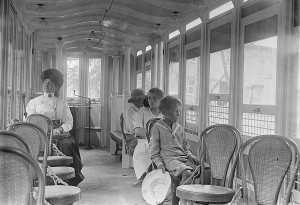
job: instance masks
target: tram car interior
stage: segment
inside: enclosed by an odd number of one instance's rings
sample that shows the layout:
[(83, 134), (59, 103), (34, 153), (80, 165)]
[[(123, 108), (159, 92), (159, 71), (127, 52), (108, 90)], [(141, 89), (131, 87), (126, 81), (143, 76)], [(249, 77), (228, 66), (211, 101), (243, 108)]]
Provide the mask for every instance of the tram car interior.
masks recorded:
[(273, 204), (300, 205), (300, 48), (300, 0), (58, 0), (0, 0), (0, 203), (5, 205), (26, 204), (49, 205), (96, 205), (163, 205), (223, 204), (232, 205)]

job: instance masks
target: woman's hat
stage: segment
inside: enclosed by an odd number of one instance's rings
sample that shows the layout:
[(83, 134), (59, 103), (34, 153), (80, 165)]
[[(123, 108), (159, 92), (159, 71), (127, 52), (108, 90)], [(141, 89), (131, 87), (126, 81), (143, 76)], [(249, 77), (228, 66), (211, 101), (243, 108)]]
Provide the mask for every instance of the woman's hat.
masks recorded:
[(147, 175), (143, 181), (142, 186), (142, 193), (143, 197), (146, 201), (148, 203), (152, 205), (156, 205), (162, 203), (165, 199), (167, 195), (171, 192), (171, 178), (168, 172), (162, 173), (162, 169), (156, 169), (151, 172)]
[(58, 89), (62, 86), (64, 81), (63, 76), (63, 75), (59, 70), (55, 69), (48, 69), (44, 71), (41, 74), (41, 80), (43, 81), (47, 78), (51, 79), (54, 83)]
[(144, 90), (140, 88), (137, 88), (131, 91), (131, 97), (128, 101), (128, 103), (131, 103), (136, 100), (142, 98), (140, 99), (144, 99), (146, 95), (145, 91)]

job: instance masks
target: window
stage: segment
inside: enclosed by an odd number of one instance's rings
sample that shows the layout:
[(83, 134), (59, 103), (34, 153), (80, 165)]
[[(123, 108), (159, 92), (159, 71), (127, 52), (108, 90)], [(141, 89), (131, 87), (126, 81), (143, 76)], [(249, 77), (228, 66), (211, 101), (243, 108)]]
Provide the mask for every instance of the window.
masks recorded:
[(191, 22), (186, 25), (186, 31), (187, 31), (192, 28), (196, 26), (201, 24), (202, 22), (200, 18), (199, 18), (195, 19), (195, 20)]
[(168, 83), (168, 94), (171, 95), (178, 96), (179, 94), (179, 63), (180, 49), (180, 45), (178, 44), (170, 48), (169, 49), (169, 65), (168, 76), (169, 74)]
[(151, 45), (149, 45), (146, 47), (146, 51), (148, 51), (152, 49)]
[(67, 60), (67, 97), (75, 97), (74, 94), (74, 90), (78, 96), (79, 86), (79, 58), (68, 57)]
[(277, 83), (276, 79), (277, 65), (277, 31), (278, 17), (276, 14), (275, 16), (267, 17), (263, 19), (258, 19), (254, 22), (250, 22), (243, 27), (244, 47), (244, 61), (242, 67), (243, 67), (242, 86), (242, 102), (241, 111), (242, 132), (244, 139), (246, 139), (257, 135), (268, 134), (275, 134), (276, 130), (276, 116), (277, 112), (276, 105), (276, 89)]
[(151, 66), (146, 66), (145, 79), (145, 91), (148, 92), (151, 88)]
[(138, 73), (137, 76), (137, 86), (135, 87), (139, 88), (142, 88), (142, 82), (143, 74), (142, 73)]
[(197, 105), (199, 104), (200, 84), (199, 80), (200, 66), (200, 47), (195, 47), (197, 48), (190, 49), (186, 51), (186, 83), (185, 100), (186, 104), (191, 105)]
[(228, 23), (211, 30), (210, 51), (210, 68), (209, 89), (209, 93), (222, 94), (229, 94), (230, 76), (230, 58), (231, 50), (230, 46), (231, 40), (231, 23)]
[(209, 115), (208, 117), (209, 125), (218, 124), (229, 124), (229, 118), (230, 80), (230, 73), (231, 51), (231, 24), (229, 21), (228, 23), (215, 27), (210, 30), (210, 44), (209, 79), (209, 100), (208, 111)]
[(93, 99), (100, 98), (101, 82), (101, 58), (91, 58), (93, 59), (89, 59), (89, 64), (88, 83), (88, 97), (93, 98)]
[(209, 19), (213, 18), (234, 8), (234, 6), (232, 2), (233, 1), (230, 1), (214, 9), (209, 12)]
[(243, 102), (244, 104), (275, 105), (276, 97), (276, 75), (277, 53), (277, 16), (272, 17), (246, 26), (245, 31), (244, 59)]
[(180, 33), (180, 31), (178, 30), (175, 31), (169, 34), (169, 39), (171, 39), (179, 35)]

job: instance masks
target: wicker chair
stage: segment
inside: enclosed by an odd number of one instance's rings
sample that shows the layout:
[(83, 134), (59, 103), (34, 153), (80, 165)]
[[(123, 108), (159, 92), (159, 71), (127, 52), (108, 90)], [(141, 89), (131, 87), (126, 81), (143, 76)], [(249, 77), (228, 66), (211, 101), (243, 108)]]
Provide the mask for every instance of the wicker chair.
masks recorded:
[(162, 118), (152, 118), (154, 119), (150, 119), (146, 124), (146, 136), (149, 143), (150, 141), (150, 132), (152, 128), (157, 121), (161, 119)]
[[(41, 128), (31, 123), (16, 123), (9, 127), (10, 130), (20, 134), (21, 137), (28, 143), (31, 150), (32, 156), (37, 160), (38, 156), (38, 151), (43, 144), (47, 154), (47, 138), (45, 134)], [(45, 187), (45, 198), (49, 203), (53, 205), (58, 204), (69, 204), (78, 201), (80, 198), (81, 190), (77, 187), (61, 185), (50, 185)], [(47, 166), (47, 159), (42, 162)], [(74, 168), (68, 167), (64, 167), (68, 169), (72, 169)], [(35, 151), (32, 151), (33, 146)], [(43, 157), (46, 159), (47, 155)], [(37, 141), (41, 141), (38, 144)]]
[(0, 194), (0, 198), (1, 204), (34, 204), (33, 189), (33, 176), (32, 168), (28, 167), (29, 163), (33, 169), (38, 176), (39, 186), (37, 190), (37, 194), (36, 205), (42, 205), (44, 201), (44, 195), (45, 181), (43, 173), (36, 161), (27, 153), (30, 151), (29, 147), (19, 136), (14, 133), (5, 131), (0, 131)]
[[(10, 126), (9, 130), (14, 132), (20, 135), (30, 146), (34, 151), (33, 150), (32, 155), (37, 161), (39, 157), (38, 157), (40, 152), (44, 151), (44, 154), (43, 159), (47, 159), (48, 153), (47, 145), (48, 143), (48, 137), (47, 137), (42, 129), (36, 125), (31, 123), (22, 122), (20, 123), (16, 123)], [(51, 171), (57, 176), (64, 181), (75, 177), (75, 172), (74, 168), (70, 167), (51, 167)], [(43, 169), (46, 174), (47, 170), (47, 160), (42, 161), (43, 165)], [(52, 180), (51, 177), (48, 177), (47, 182), (51, 183)], [(39, 150), (36, 149), (39, 147), (43, 148)], [(37, 144), (41, 143), (41, 145)]]
[[(52, 128), (52, 121), (47, 116), (40, 114), (32, 114), (27, 117), (26, 121), (34, 124), (38, 126), (43, 129), (43, 130), (46, 134), (48, 137), (49, 143), (49, 147), (48, 152), (50, 156), (47, 157), (47, 164), (50, 166), (67, 166), (72, 164), (73, 162), (73, 158), (65, 155), (60, 152), (57, 152), (57, 156), (51, 156), (52, 151), (53, 147), (53, 143)], [(39, 157), (38, 161), (41, 162), (43, 161), (43, 157)]]
[[(298, 171), (300, 163), (299, 158), (299, 150), (295, 142), (288, 138), (276, 135), (261, 135), (252, 138), (245, 142), (241, 149), (240, 154), (241, 163), (242, 171), (242, 179), (244, 199), (245, 204), (253, 204), (254, 202), (249, 203), (246, 180), (246, 164), (249, 165), (253, 179), (255, 196), (255, 203), (260, 204), (277, 204), (279, 192), (284, 178), (287, 174), (290, 168), (289, 176), (287, 178), (289, 182), (287, 187), (283, 194), (283, 203), (281, 200), (279, 204), (289, 204), (290, 196)], [(248, 157), (246, 160), (243, 156), (244, 152), (247, 147), (249, 147)]]
[[(224, 204), (230, 202), (235, 194), (235, 192), (232, 188), (233, 180), (238, 157), (238, 152), (241, 145), (241, 136), (239, 131), (234, 126), (221, 124), (211, 126), (205, 129), (200, 135), (201, 145), (202, 146), (200, 155), (201, 161), (201, 185), (199, 184), (182, 185), (177, 188), (176, 194), (180, 199), (182, 205), (189, 201), (207, 204), (211, 203), (215, 204), (220, 203)], [(204, 185), (206, 172), (205, 172), (205, 159), (209, 166), (211, 171), (210, 174), (210, 185)], [(227, 180), (226, 186), (224, 185)]]

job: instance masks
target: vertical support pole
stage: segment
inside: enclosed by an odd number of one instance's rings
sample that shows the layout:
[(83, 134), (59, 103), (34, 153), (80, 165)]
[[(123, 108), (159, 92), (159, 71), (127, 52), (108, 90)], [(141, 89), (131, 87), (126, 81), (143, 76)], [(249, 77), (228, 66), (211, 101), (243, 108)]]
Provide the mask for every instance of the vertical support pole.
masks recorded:
[(0, 121), (0, 130), (4, 130), (6, 126), (5, 121), (6, 123), (7, 110), (6, 106), (7, 92), (7, 76), (7, 70), (8, 50), (8, 30), (9, 4), (9, 0), (1, 0), (0, 3), (0, 46), (1, 44), (0, 51), (0, 77), (1, 75), (0, 82), (0, 112), (2, 113)]
[[(123, 99), (123, 112), (125, 112), (129, 107), (128, 99), (130, 98), (130, 57), (131, 47), (129, 46), (125, 46), (125, 62), (124, 75), (125, 83), (124, 81)], [(127, 168), (132, 167), (132, 157), (128, 156), (130, 155), (125, 154), (125, 144), (123, 140), (122, 147), (122, 168)]]
[[(118, 112), (117, 106), (118, 108), (117, 96), (118, 98), (119, 79), (119, 74), (120, 56), (112, 56), (113, 60), (113, 81), (112, 98), (111, 120), (111, 130), (114, 131), (118, 130), (118, 125), (119, 119)], [(116, 148), (116, 142), (110, 139), (110, 154), (115, 154)]]
[(153, 66), (150, 67), (152, 67), (151, 76), (151, 88), (153, 87), (157, 87), (158, 83), (157, 85), (158, 80), (157, 82), (158, 70), (159, 65), (158, 56), (158, 44), (153, 44), (152, 47), (152, 57), (154, 52), (154, 59), (152, 59)]

